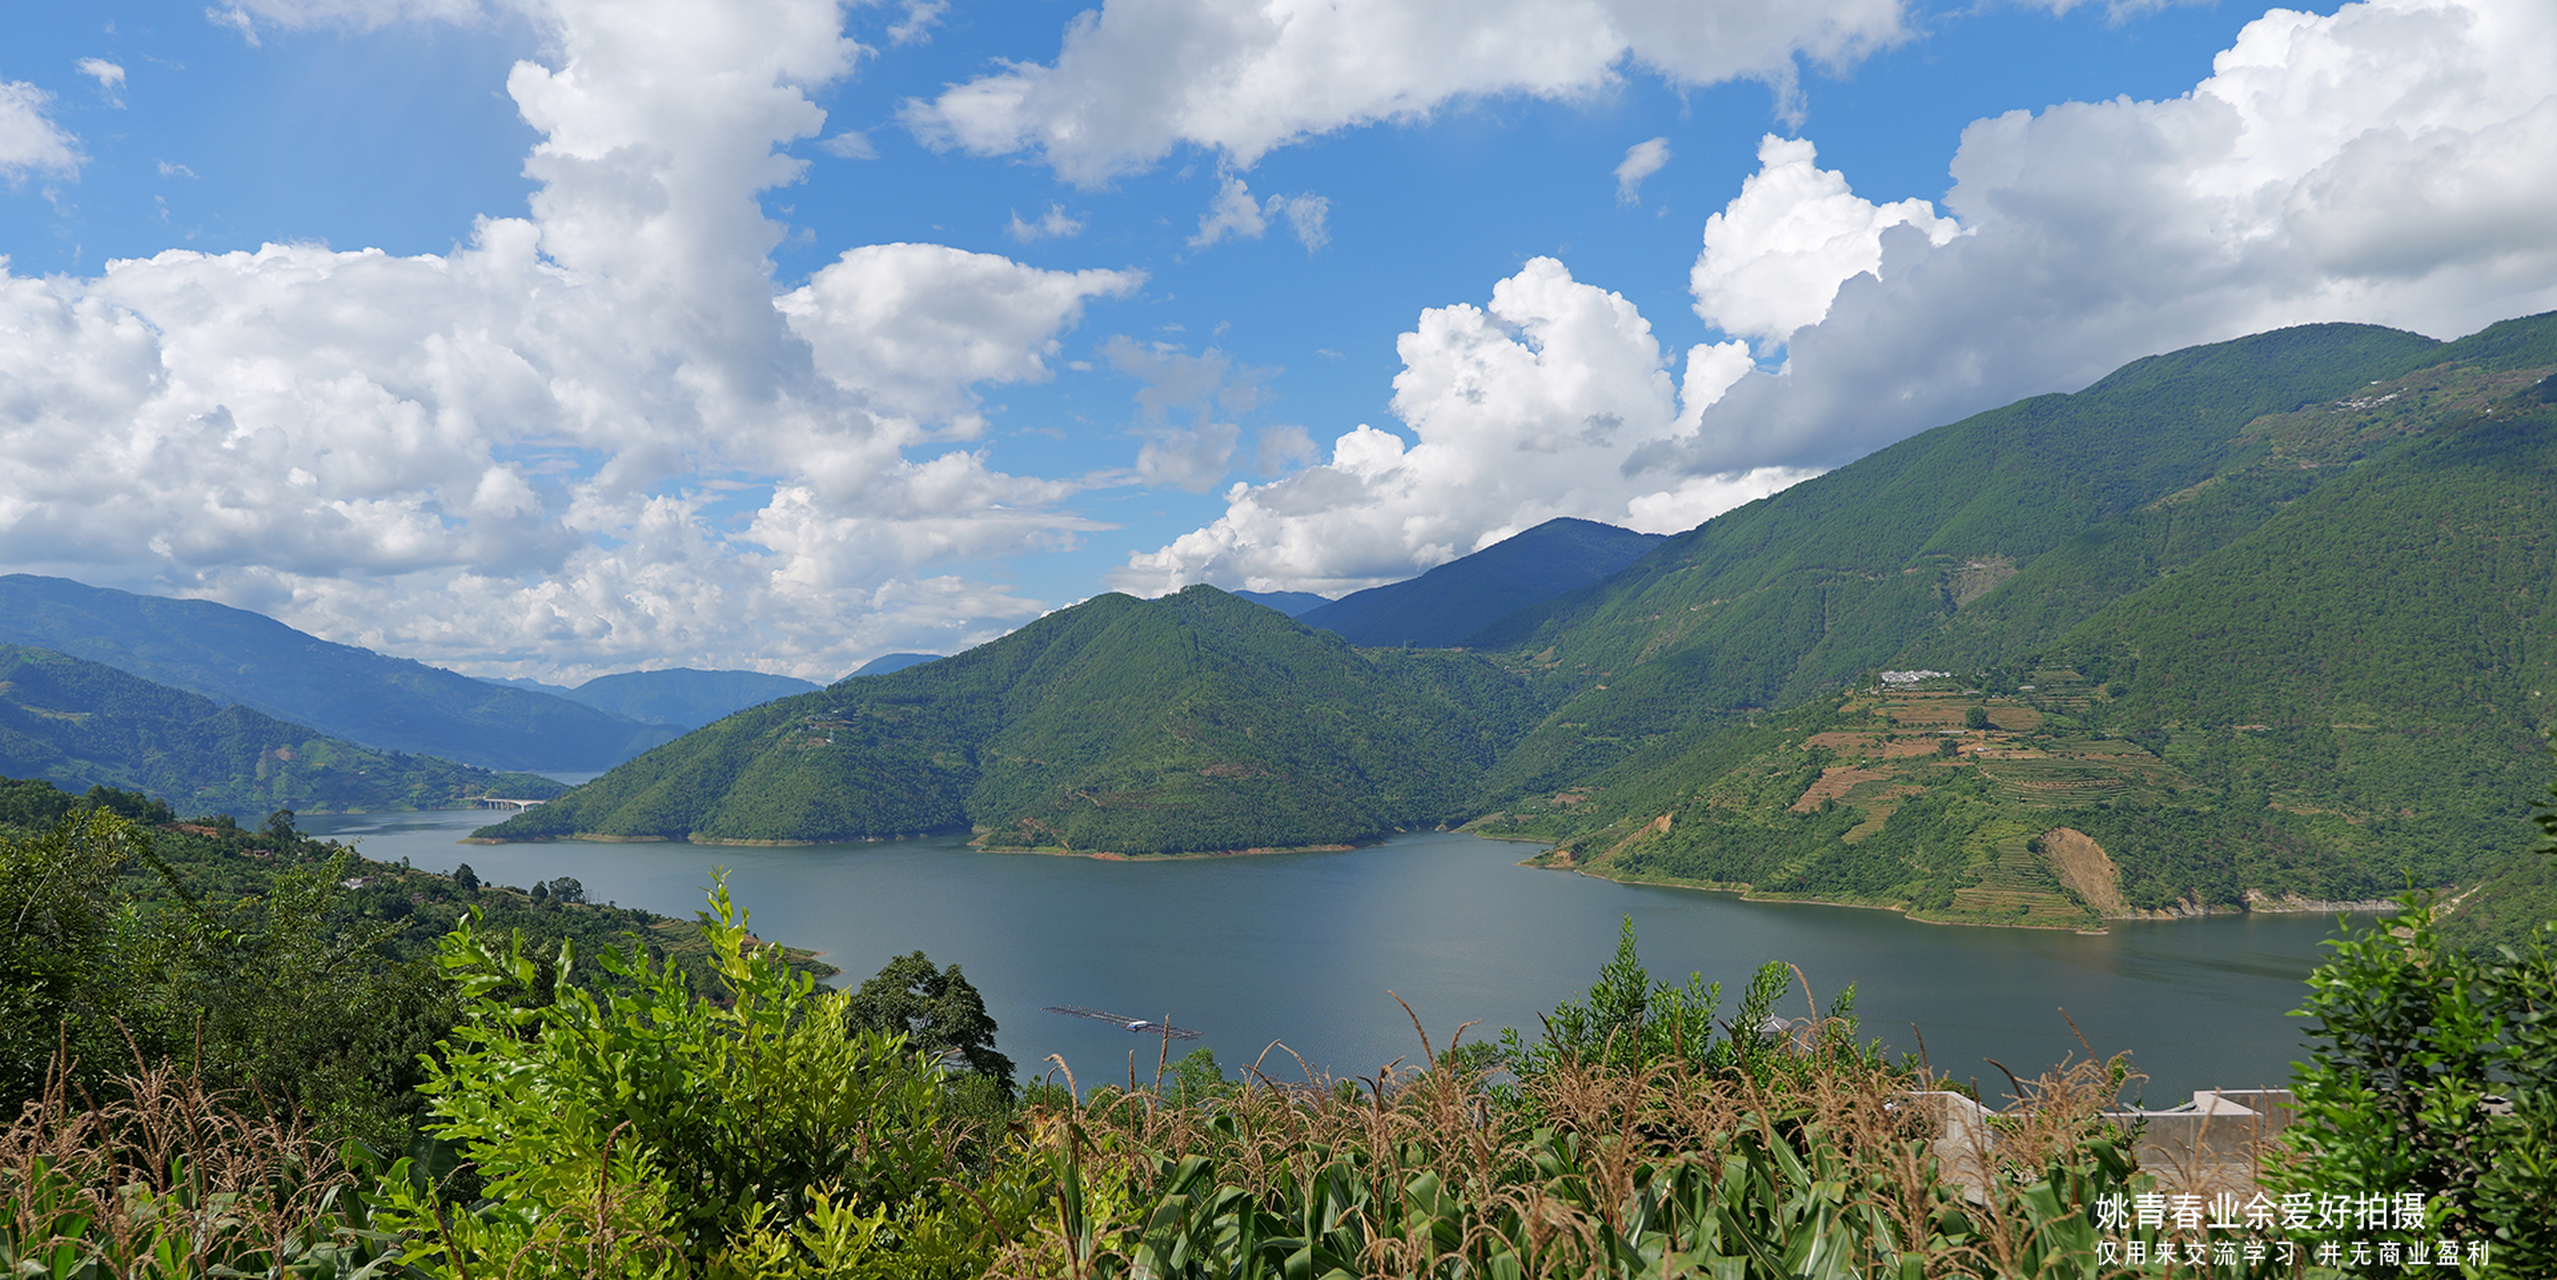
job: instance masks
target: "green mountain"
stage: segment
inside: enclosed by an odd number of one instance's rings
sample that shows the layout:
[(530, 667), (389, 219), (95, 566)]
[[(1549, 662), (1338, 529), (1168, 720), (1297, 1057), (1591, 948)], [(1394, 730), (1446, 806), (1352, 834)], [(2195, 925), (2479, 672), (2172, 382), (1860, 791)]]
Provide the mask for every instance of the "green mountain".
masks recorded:
[(1237, 589), (1229, 594), (1275, 610), (1288, 617), (1299, 617), (1307, 612), (1331, 603), (1329, 599), (1316, 593), (1297, 591), (1259, 592)]
[(642, 756), (558, 800), (479, 833), (490, 839), (588, 838), (823, 842), (975, 827), (987, 845), (1146, 854), (1346, 843), (1463, 818), (1485, 768), (1537, 711), (1518, 680), (1467, 654), (1363, 650), (1204, 585), (1153, 602), (1106, 594), (955, 657), (782, 700), (742, 712)]
[(849, 674), (850, 677), (882, 675), (938, 660), (941, 655), (902, 652), (883, 655), (867, 662)]
[(257, 817), (283, 807), (311, 813), (467, 807), (474, 798), (490, 795), (540, 799), (566, 790), (550, 779), (524, 774), (501, 774), (435, 757), (370, 750), (252, 710), (143, 680), (102, 664), (40, 649), (0, 645), (0, 776), (42, 779), (71, 790), (102, 786), (164, 796), (181, 812)]
[[(1502, 620), (1471, 643), (1509, 651), (1512, 665), (1554, 688), (1566, 704), (1504, 761), (1493, 783), (1495, 799), (1550, 790), (1590, 775), (1663, 736), (1722, 721), (1749, 708), (1796, 706), (1911, 654), (1976, 663), (2022, 657), (2154, 577), (2227, 545), (2333, 472), (2326, 469), (2252, 465), (2250, 424), (2457, 357), (2444, 343), (2370, 325), (2313, 325), (2142, 359), (2075, 394), (2039, 396), (1919, 435), (1677, 536), (1605, 582)], [(2148, 548), (2136, 564), (2104, 551)]]
[(812, 681), (754, 671), (674, 669), (609, 674), (589, 680), (566, 695), (572, 701), (643, 723), (695, 728), (760, 703), (821, 688)]
[(16, 574), (0, 576), (0, 641), (66, 653), (227, 703), (240, 703), (280, 719), (313, 726), (322, 734), (383, 750), (421, 752), (498, 769), (591, 769), (608, 767), (677, 735), (671, 728), (637, 722), (536, 691), (500, 686), (427, 665), (318, 639), (258, 614), (210, 602), (144, 596), (53, 578)]
[[(2343, 901), (2503, 875), (2534, 842), (2523, 820), (2545, 785), (2557, 612), (2557, 316), (2503, 323), (2455, 344), (2343, 325), (2284, 331), (2136, 363), (2075, 397), (2043, 397), (1943, 428), (1688, 533), (1610, 582), (1514, 624), (1507, 663), (1546, 682), (1563, 705), (1494, 771), (1487, 830), (1560, 839), (1572, 863), (1628, 877), (1752, 885), (1761, 892), (1907, 905), (1941, 918), (2084, 922), (2126, 910), (2232, 909), (2257, 894)], [(1949, 671), (1949, 679), (1879, 680), (1891, 672)]]
[(1557, 518), (1405, 581), (1360, 591), (1294, 615), (1307, 625), (1335, 632), (1355, 644), (1433, 648), (1468, 644), (1476, 633), (1517, 611), (1602, 580), (1664, 541), (1664, 537), (1574, 518)]

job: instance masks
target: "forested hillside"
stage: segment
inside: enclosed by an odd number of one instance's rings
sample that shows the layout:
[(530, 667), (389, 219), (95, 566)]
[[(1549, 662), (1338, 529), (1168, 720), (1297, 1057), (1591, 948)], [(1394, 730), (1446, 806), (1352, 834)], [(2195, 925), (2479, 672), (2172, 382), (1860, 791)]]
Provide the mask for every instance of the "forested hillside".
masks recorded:
[[(1510, 655), (1557, 678), (1573, 644), (1600, 662), (1609, 626), (1655, 654), (1578, 695), (1503, 765), (1496, 830), (1561, 838), (1578, 864), (1628, 876), (1753, 885), (1761, 892), (1897, 903), (1940, 917), (2078, 923), (2132, 909), (2235, 909), (2257, 893), (2321, 900), (2378, 898), (2413, 883), (2474, 885), (2515, 871), (2530, 844), (2527, 798), (2544, 790), (2557, 628), (2557, 323), (2538, 317), (2432, 349), (2423, 368), (2391, 371), (2403, 345), (2347, 333), (2382, 378), (2320, 373), (2346, 391), (2248, 419), (2205, 450), (2209, 470), (2162, 469), (2111, 505), (2084, 503), (2076, 533), (2032, 542), (2010, 527), (1980, 542), (1981, 520), (1947, 520), (1921, 543), (1881, 511), (1857, 508), (1874, 540), (1919, 546), (1905, 565), (1868, 561), (1856, 573), (1767, 575), (1756, 607), (1747, 595), (1671, 608), (1701, 564), (1650, 561), (1574, 605), (1595, 637), (1546, 620), (1549, 648)], [(1857, 652), (1862, 695), (1819, 694), (1812, 676)], [(1738, 622), (1761, 627), (1759, 643), (1697, 641), (1698, 632)], [(2153, 409), (2175, 419), (2191, 409), (2174, 383), (2151, 384)], [(1892, 689), (1871, 674), (1885, 669), (1950, 673)], [(1679, 684), (1684, 707), (1618, 694)], [(1979, 419), (1893, 450), (1928, 453)], [(1788, 493), (1741, 524), (1780, 525)], [(1993, 477), (2005, 463), (1989, 452), (1970, 463)], [(1682, 539), (1713, 550), (1714, 524)]]
[(479, 795), (546, 798), (566, 789), (547, 777), (493, 771), (430, 756), (370, 750), (239, 706), (221, 706), (210, 699), (140, 679), (104, 665), (38, 649), (0, 645), (0, 776), (38, 778), (78, 791), (101, 785), (164, 797), (184, 813), (260, 816), (282, 808), (314, 813), (467, 807)]
[[(1890, 661), (2033, 564), (2214, 475), (2240, 450), (2243, 429), (2258, 417), (2341, 396), (2379, 377), (2397, 377), (2443, 348), (2428, 338), (2370, 326), (2318, 324), (2140, 360), (2074, 395), (2039, 396), (1922, 434), (1678, 536), (1603, 583), (1509, 618), (1475, 642), (1512, 651), (1519, 666), (1573, 691), (1573, 700), (1504, 763), (1495, 784), (1524, 795), (1588, 776), (1646, 741), (1744, 708), (1800, 705)], [(2184, 504), (2169, 513), (2165, 541), (2181, 556), (2205, 553), (2258, 521), (2290, 493), (2275, 490), (2230, 513), (2213, 504)], [(2142, 580), (2098, 571), (2073, 596), (2018, 624), (2046, 639)]]
[(375, 750), (423, 752), (495, 769), (591, 769), (608, 767), (676, 735), (669, 727), (643, 724), (537, 691), (499, 686), (425, 664), (318, 639), (262, 615), (208, 601), (143, 596), (51, 577), (0, 574), (0, 642), (55, 650), (223, 702), (239, 704)]
[(648, 754), (559, 800), (481, 833), (496, 840), (575, 836), (717, 840), (844, 840), (976, 827), (989, 845), (1148, 853), (1343, 843), (1465, 818), (1482, 773), (1536, 712), (1519, 681), (1466, 654), (1363, 650), (1207, 586), (1150, 602), (1108, 594), (955, 657), (744, 711)]
[(1407, 580), (1365, 590), (1291, 614), (1310, 626), (1334, 632), (1360, 646), (1449, 647), (1467, 644), (1478, 631), (1517, 611), (1602, 580), (1666, 539), (1660, 536), (1576, 518), (1556, 518)]

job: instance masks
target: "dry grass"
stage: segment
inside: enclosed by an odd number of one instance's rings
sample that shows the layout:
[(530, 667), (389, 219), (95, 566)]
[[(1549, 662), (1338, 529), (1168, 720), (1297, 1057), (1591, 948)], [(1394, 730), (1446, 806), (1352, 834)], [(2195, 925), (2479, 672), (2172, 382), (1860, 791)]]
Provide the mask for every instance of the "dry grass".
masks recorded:
[(73, 1089), (68, 1059), (57, 1054), (44, 1091), (0, 1135), (0, 1228), (7, 1236), (0, 1263), (59, 1253), (97, 1261), (115, 1275), (199, 1275), (216, 1266), (307, 1253), (315, 1225), (329, 1219), (337, 1191), (351, 1181), (326, 1146), (293, 1120), (271, 1116), (264, 1106), (244, 1107), (240, 1096), (206, 1089), (198, 1076), (171, 1063), (149, 1064), (137, 1051), (135, 1068), (113, 1080), (115, 1094), (103, 1103)]

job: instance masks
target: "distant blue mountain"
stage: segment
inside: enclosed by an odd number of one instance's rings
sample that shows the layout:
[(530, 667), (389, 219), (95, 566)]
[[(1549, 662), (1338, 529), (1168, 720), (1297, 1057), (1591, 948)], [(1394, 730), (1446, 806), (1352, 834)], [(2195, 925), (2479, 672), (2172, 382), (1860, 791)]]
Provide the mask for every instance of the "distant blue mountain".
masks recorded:
[(333, 737), (381, 750), (418, 752), (499, 770), (607, 768), (677, 736), (674, 727), (641, 723), (540, 691), (496, 685), (440, 668), (319, 639), (262, 615), (208, 601), (144, 596), (49, 576), (0, 575), (0, 642), (50, 649), (226, 703), (237, 703)]
[(944, 655), (913, 653), (891, 653), (875, 658), (849, 674), (846, 678), (882, 675), (938, 660)]
[(618, 673), (594, 678), (563, 695), (585, 705), (647, 723), (666, 724), (692, 729), (776, 698), (813, 691), (823, 686), (794, 677), (739, 670), (672, 669)]
[(484, 682), (511, 688), (515, 688), (572, 699), (575, 691), (571, 686), (557, 685), (520, 677), (480, 677)]
[(526, 773), (501, 773), (419, 753), (381, 751), (326, 737), (236, 703), (226, 706), (204, 696), (149, 681), (100, 663), (29, 647), (0, 645), (0, 776), (43, 779), (74, 793), (99, 785), (163, 797), (185, 815), (224, 813), (251, 821), (280, 808), (312, 813), (468, 808), (476, 796), (548, 799), (567, 789), (556, 781)]
[(1666, 540), (1663, 536), (1575, 518), (1556, 518), (1409, 580), (1358, 592), (1296, 616), (1297, 620), (1364, 646), (1456, 647), (1485, 627), (1511, 613), (1602, 580)]
[(1257, 603), (1293, 618), (1332, 603), (1329, 598), (1314, 593), (1297, 591), (1259, 592), (1238, 590), (1228, 593), (1240, 598)]

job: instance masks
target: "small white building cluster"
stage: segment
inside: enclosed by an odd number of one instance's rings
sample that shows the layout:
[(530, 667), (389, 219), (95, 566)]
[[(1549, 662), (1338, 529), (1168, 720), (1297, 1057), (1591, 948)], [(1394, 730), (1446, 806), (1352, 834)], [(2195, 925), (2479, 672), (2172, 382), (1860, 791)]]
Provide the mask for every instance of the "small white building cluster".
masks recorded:
[(1917, 670), (1895, 671), (1885, 670), (1880, 673), (1880, 679), (1886, 685), (1905, 685), (1914, 684), (1928, 679), (1949, 678), (1951, 673), (1928, 670)]

